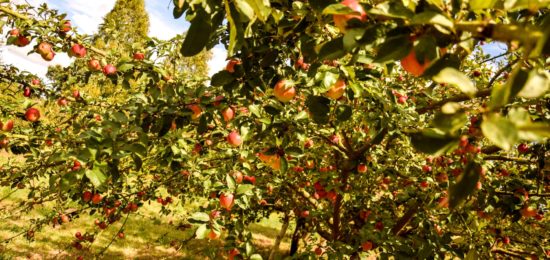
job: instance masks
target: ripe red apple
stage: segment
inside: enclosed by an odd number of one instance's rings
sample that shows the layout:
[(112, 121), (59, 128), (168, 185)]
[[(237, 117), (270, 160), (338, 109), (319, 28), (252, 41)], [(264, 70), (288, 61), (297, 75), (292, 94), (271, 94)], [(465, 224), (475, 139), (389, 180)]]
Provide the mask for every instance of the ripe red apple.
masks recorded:
[(334, 134), (329, 137), (331, 143), (335, 144), (339, 144), (340, 140), (339, 136)]
[(430, 172), (432, 171), (432, 167), (428, 165), (423, 165), (422, 167), (422, 171), (426, 173)]
[(235, 66), (241, 64), (241, 61), (237, 59), (230, 59), (227, 64), (225, 69), (230, 73), (234, 73), (235, 71)]
[(415, 50), (411, 49), (410, 53), (400, 61), (402, 66), (404, 70), (417, 77), (422, 75), (426, 69), (430, 64), (430, 59), (429, 61), (426, 57), (424, 60), (425, 61), (421, 63), (417, 60)]
[(119, 232), (117, 235), (120, 239), (124, 239), (125, 238), (125, 234), (123, 232)]
[(520, 214), (524, 217), (526, 218), (533, 217), (537, 215), (537, 210), (529, 206), (526, 206), (520, 210)]
[(510, 244), (510, 238), (508, 236), (504, 236), (506, 237), (503, 237), (503, 243), (507, 245)]
[(460, 147), (464, 147), (463, 148), (468, 146), (469, 142), (468, 137), (466, 136), (461, 136), (460, 138), (459, 145)]
[(313, 147), (314, 143), (315, 142), (311, 139), (307, 139), (304, 144), (304, 148), (308, 149), (312, 147)]
[(192, 120), (196, 120), (199, 119), (202, 113), (202, 110), (200, 106), (195, 104), (192, 104), (187, 106), (187, 108), (191, 110), (193, 113), (192, 117), (191, 115)]
[(116, 74), (117, 70), (115, 66), (111, 64), (106, 64), (108, 65), (105, 65), (103, 69), (103, 73), (105, 76), (109, 76), (114, 75)]
[(357, 171), (360, 173), (366, 173), (368, 169), (366, 165), (364, 164), (359, 164), (357, 167)]
[(302, 57), (298, 57), (300, 58), (296, 61), (295, 66), (295, 67), (299, 69), (306, 70), (307, 72), (308, 68), (309, 70), (310, 64), (304, 62), (304, 58)]
[(14, 126), (14, 121), (10, 119), (8, 120), (7, 120), (5, 124), (2, 125), (0, 121), (0, 127), (2, 130), (3, 131), (7, 132), (11, 132)]
[(220, 235), (221, 234), (216, 233), (214, 230), (210, 230), (209, 235), (208, 233), (208, 238), (212, 240), (218, 239)]
[(230, 122), (235, 116), (235, 112), (234, 111), (231, 107), (227, 107), (222, 111), (222, 115), (226, 123)]
[(97, 194), (93, 194), (92, 199), (92, 203), (95, 204), (99, 204), (101, 202), (102, 198), (102, 196), (101, 195), (96, 193)]
[(28, 37), (23, 35), (19, 35), (15, 41), (14, 44), (19, 47), (24, 47), (28, 45), (31, 41)]
[(26, 87), (25, 86), (23, 95), (26, 97), (30, 97), (31, 95), (31, 89), (30, 87)]
[(527, 144), (523, 143), (522, 142), (519, 146), (518, 144), (518, 151), (520, 154), (524, 154), (528, 152), (529, 152), (529, 146)]
[(10, 36), (19, 36), (20, 32), (19, 33), (19, 29), (15, 28), (9, 31), (9, 33)]
[(244, 181), (245, 183), (249, 183), (255, 185), (256, 181), (256, 178), (253, 176), (244, 176)]
[(274, 88), (274, 95), (276, 98), (278, 100), (285, 103), (288, 102), (294, 98), (296, 94), (296, 90), (293, 83), (290, 81), (286, 80), (282, 80), (278, 81)]
[(82, 196), (82, 200), (87, 203), (87, 202), (91, 201), (92, 197), (92, 193), (90, 191), (87, 191), (83, 192)]
[(372, 249), (373, 247), (373, 243), (371, 241), (367, 241), (363, 243), (362, 244), (361, 246), (363, 251), (368, 251)]
[(37, 122), (40, 118), (40, 112), (38, 109), (34, 108), (30, 107), (32, 108), (27, 109), (26, 114), (25, 112), (25, 117), (27, 121), (33, 122)]
[(137, 52), (133, 54), (133, 59), (140, 61), (145, 59), (145, 54), (140, 52)]
[(220, 205), (221, 207), (226, 209), (226, 210), (230, 211), (234, 204), (234, 195), (232, 194), (227, 194), (223, 193), (225, 194), (221, 194), (219, 198)]
[(9, 143), (9, 139), (7, 138), (2, 138), (4, 139), (0, 139), (0, 148), (4, 148), (8, 146)]
[(74, 57), (81, 58), (85, 57), (87, 53), (87, 51), (85, 47), (79, 44), (74, 44), (71, 48), (68, 53), (70, 57)]
[(397, 102), (400, 104), (405, 104), (407, 102), (408, 98), (408, 96), (404, 95), (399, 97), (398, 98)]
[(53, 52), (50, 52), (44, 55), (41, 55), (44, 60), (48, 61), (52, 61), (54, 59), (55, 55), (56, 54), (52, 51)]
[(88, 61), (88, 67), (90, 71), (100, 71), (101, 69), (101, 65), (99, 61), (95, 59), (92, 59)]
[(68, 102), (68, 100), (66, 98), (62, 97), (58, 99), (57, 104), (60, 106), (67, 106)]
[(307, 218), (309, 216), (310, 212), (307, 210), (302, 211), (300, 212), (300, 216), (303, 218)]
[(70, 169), (73, 171), (77, 171), (81, 169), (81, 165), (80, 161), (76, 160), (74, 160), (73, 165), (74, 166)]
[(60, 32), (66, 33), (69, 32), (72, 28), (71, 22), (69, 21), (65, 21), (60, 27)]
[(420, 187), (423, 189), (428, 188), (429, 187), (429, 183), (427, 181), (423, 181), (420, 183)]
[(354, 11), (360, 13), (358, 14), (335, 15), (333, 15), (333, 18), (335, 26), (339, 28), (341, 32), (345, 32), (349, 20), (353, 19), (357, 19), (364, 22), (367, 18), (367, 14), (363, 8), (357, 0), (345, 0), (340, 3), (348, 7)]
[(334, 100), (337, 100), (341, 98), (345, 92), (346, 86), (346, 84), (344, 80), (340, 79), (325, 93), (327, 95), (326, 96)]
[(234, 260), (235, 256), (239, 255), (240, 253), (240, 251), (238, 249), (234, 248), (230, 250), (228, 254), (229, 254), (229, 260)]
[(81, 232), (76, 232), (75, 235), (76, 238), (80, 240), (83, 240), (83, 236), (82, 236)]
[(243, 179), (243, 174), (239, 171), (237, 171), (233, 173), (232, 177), (234, 178), (235, 182), (239, 184), (242, 183)]
[(317, 256), (321, 256), (324, 252), (324, 249), (320, 247), (317, 247), (314, 251)]
[(241, 145), (243, 142), (243, 141), (240, 135), (236, 131), (232, 131), (227, 137), (227, 139), (228, 143), (232, 145), (233, 147), (237, 147)]
[(37, 53), (41, 55), (45, 55), (53, 51), (53, 45), (47, 42), (42, 42), (37, 46), (37, 50), (36, 48)]
[(63, 214), (61, 214), (60, 217), (62, 223), (67, 223), (71, 220), (70, 219), (67, 215)]
[(41, 81), (38, 79), (35, 78), (31, 80), (31, 85), (32, 85), (36, 86), (41, 85)]

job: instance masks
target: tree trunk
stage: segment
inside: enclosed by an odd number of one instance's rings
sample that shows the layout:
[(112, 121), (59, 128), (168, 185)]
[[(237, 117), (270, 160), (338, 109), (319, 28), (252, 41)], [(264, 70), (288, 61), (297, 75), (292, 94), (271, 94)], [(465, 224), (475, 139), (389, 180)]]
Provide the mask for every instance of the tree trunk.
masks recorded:
[(280, 231), (275, 240), (275, 242), (269, 256), (268, 260), (273, 260), (277, 251), (279, 251), (280, 244), (284, 237), (288, 228), (290, 220), (289, 214), (287, 213), (286, 212), (284, 219), (283, 225)]
[(301, 229), (305, 226), (305, 219), (298, 216), (296, 226), (294, 233), (292, 237), (290, 251), (290, 256), (291, 256), (295, 255), (298, 250), (299, 244), (300, 234)]

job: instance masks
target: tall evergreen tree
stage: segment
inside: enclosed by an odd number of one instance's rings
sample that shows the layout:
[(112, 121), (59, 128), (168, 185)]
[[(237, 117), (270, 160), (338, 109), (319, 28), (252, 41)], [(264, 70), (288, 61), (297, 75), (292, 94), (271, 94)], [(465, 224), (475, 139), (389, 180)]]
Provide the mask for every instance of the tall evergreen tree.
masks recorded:
[(104, 21), (100, 26), (98, 32), (95, 36), (95, 46), (101, 49), (112, 50), (113, 49), (122, 54), (127, 54), (131, 52), (132, 48), (140, 48), (144, 46), (149, 29), (149, 17), (145, 8), (144, 0), (117, 0), (113, 9), (105, 16)]

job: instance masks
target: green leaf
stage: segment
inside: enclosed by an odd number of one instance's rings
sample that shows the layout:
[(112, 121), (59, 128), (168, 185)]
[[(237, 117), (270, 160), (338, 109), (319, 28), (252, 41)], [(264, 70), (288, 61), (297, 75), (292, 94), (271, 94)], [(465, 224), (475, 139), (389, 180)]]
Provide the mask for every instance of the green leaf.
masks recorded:
[(198, 227), (195, 233), (196, 238), (199, 239), (203, 239), (209, 236), (208, 235), (208, 234), (210, 231), (207, 226), (208, 225), (204, 224)]
[(405, 19), (413, 17), (414, 13), (406, 7), (404, 6), (402, 1), (397, 1), (393, 2), (387, 1), (377, 5), (372, 9), (368, 11), (370, 14), (379, 15), (389, 17)]
[(484, 135), (494, 144), (505, 150), (509, 150), (519, 139), (518, 134), (516, 127), (512, 122), (498, 114), (490, 114), (489, 116), (485, 116), (482, 121), (481, 128)]
[(129, 63), (125, 63), (117, 65), (117, 70), (121, 72), (126, 72), (132, 69), (133, 69), (134, 65), (135, 64)]
[(347, 6), (340, 3), (336, 3), (338, 4), (332, 4), (328, 6), (323, 10), (322, 14), (327, 15), (338, 15), (355, 14), (359, 14), (359, 13), (354, 11), (354, 10)]
[(476, 185), (480, 178), (480, 174), (481, 166), (471, 161), (465, 168), (464, 172), (459, 175), (454, 185), (450, 186), (449, 191), (449, 208), (453, 209), (461, 205), (467, 197), (475, 191)]
[(451, 85), (457, 88), (464, 93), (469, 96), (474, 97), (477, 92), (477, 88), (476, 88), (471, 80), (464, 74), (456, 69), (452, 68), (446, 68), (442, 70), (437, 74), (433, 78), (433, 80), (439, 83), (446, 83)]
[(285, 173), (287, 172), (288, 168), (288, 161), (287, 161), (285, 156), (281, 156), (280, 159), (280, 172), (284, 174)]
[(195, 212), (189, 219), (190, 222), (194, 224), (206, 223), (210, 221), (210, 218), (208, 214), (207, 213), (199, 212)]
[(550, 138), (550, 125), (545, 124), (541, 123), (531, 123), (525, 125), (519, 126), (517, 127), (519, 140), (520, 139), (524, 140), (537, 141), (541, 141), (545, 138)]
[(261, 255), (259, 254), (254, 254), (250, 256), (250, 260), (261, 260), (263, 259)]
[(94, 187), (99, 188), (104, 184), (107, 179), (107, 177), (102, 171), (103, 166), (99, 164), (95, 163), (94, 164), (93, 169), (87, 169), (85, 173), (86, 176), (94, 186)]
[(226, 70), (222, 70), (213, 75), (211, 79), (211, 85), (214, 86), (222, 86), (227, 84), (230, 83), (235, 80), (235, 78), (232, 73), (231, 73)]
[(142, 157), (145, 157), (147, 154), (147, 149), (143, 144), (139, 143), (135, 143), (131, 144), (128, 144), (123, 147), (122, 150), (132, 152), (138, 154)]
[[(270, 14), (271, 14), (270, 1), (268, 0), (245, 0), (248, 4), (250, 6), (253, 8), (254, 12), (259, 19), (263, 22), (264, 22), (268, 19)], [(244, 0), (239, 0), (242, 1)]]
[(491, 98), (489, 103), (489, 107), (493, 110), (501, 107), (509, 103), (521, 90), (524, 86), (527, 81), (529, 74), (525, 70), (517, 69), (512, 73), (511, 77), (506, 84), (503, 85), (495, 84), (492, 89)]
[(235, 53), (235, 48), (237, 43), (237, 39), (238, 33), (235, 18), (233, 17), (233, 13), (231, 12), (231, 8), (228, 0), (224, 0), (224, 4), (227, 18), (229, 26), (229, 45), (227, 49), (228, 53), (228, 56), (233, 56)]
[(252, 20), (255, 18), (255, 14), (253, 9), (252, 6), (250, 6), (249, 2), (244, 0), (235, 0), (235, 6), (238, 11), (243, 15), (249, 19), (247, 20)]
[(204, 11), (198, 11), (195, 17), (191, 22), (191, 25), (187, 33), (181, 49), (181, 54), (185, 57), (190, 57), (195, 55), (201, 52), (209, 41), (212, 28), (211, 29), (210, 18)]
[(320, 96), (310, 96), (307, 101), (306, 103), (310, 112), (311, 112), (314, 121), (320, 124), (324, 124), (328, 122), (328, 115), (330, 111), (330, 101), (328, 98)]
[(343, 122), (349, 120), (352, 116), (352, 109), (350, 106), (346, 105), (341, 105), (336, 108), (336, 117), (338, 120)]
[(430, 24), (439, 25), (444, 27), (448, 29), (453, 29), (454, 25), (452, 21), (443, 15), (439, 13), (430, 11), (426, 11), (419, 14), (417, 14), (412, 18), (411, 23), (414, 24)]
[(344, 48), (343, 37), (339, 37), (337, 38), (332, 40), (328, 42), (323, 44), (320, 49), (319, 54), (320, 59), (325, 60), (332, 60), (337, 59), (343, 57), (346, 53), (345, 49)]
[(469, 0), (470, 9), (473, 10), (486, 9), (491, 8), (496, 4), (497, 0)]
[(411, 44), (407, 36), (401, 36), (388, 39), (381, 45), (377, 53), (377, 55), (374, 61), (376, 63), (386, 63), (395, 61), (399, 60), (407, 55), (410, 51), (412, 47), (412, 42)]
[(530, 98), (536, 98), (543, 95), (549, 91), (550, 87), (550, 75), (548, 72), (541, 70), (539, 71), (535, 70), (531, 70), (528, 77), (527, 81), (520, 92), (518, 94), (519, 97)]
[(435, 128), (437, 128), (442, 131), (449, 134), (456, 134), (461, 128), (465, 126), (468, 121), (467, 115), (463, 112), (456, 112), (458, 113), (448, 114), (440, 113), (436, 114), (433, 120), (433, 124)]
[(410, 138), (411, 138), (411, 142), (414, 148), (421, 152), (438, 156), (446, 153), (452, 150), (456, 147), (458, 143), (458, 139), (453, 137), (448, 136), (444, 133), (435, 129), (425, 129), (420, 133), (412, 134)]
[(236, 183), (234, 179), (231, 175), (227, 174), (226, 177), (227, 186), (229, 190), (234, 190), (236, 186)]
[(238, 185), (236, 192), (237, 195), (245, 195), (243, 194), (251, 195), (250, 192), (254, 187), (254, 185), (250, 184), (241, 184), (243, 185)]

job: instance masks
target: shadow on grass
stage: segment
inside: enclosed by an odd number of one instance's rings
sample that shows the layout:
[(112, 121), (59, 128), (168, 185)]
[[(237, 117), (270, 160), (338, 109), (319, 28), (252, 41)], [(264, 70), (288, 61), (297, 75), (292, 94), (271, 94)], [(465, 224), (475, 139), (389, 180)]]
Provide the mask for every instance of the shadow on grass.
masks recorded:
[[(78, 256), (82, 256), (86, 259), (192, 259), (209, 259), (208, 255), (202, 252), (219, 248), (214, 259), (226, 258), (222, 240), (191, 240), (178, 250), (174, 245), (179, 245), (180, 241), (186, 240), (192, 236), (194, 229), (180, 230), (167, 222), (171, 220), (177, 222), (176, 217), (158, 217), (159, 205), (146, 205), (140, 209), (139, 214), (130, 215), (124, 230), (125, 238), (121, 239), (117, 237), (101, 257), (97, 256), (110, 242), (122, 226), (121, 222), (116, 223), (102, 231), (98, 230), (94, 223), (96, 217), (84, 214), (68, 223), (56, 227), (48, 226), (35, 233), (34, 241), (28, 241), (24, 236), (20, 236), (7, 243), (0, 244), (0, 260), (7, 259), (74, 259)], [(253, 233), (254, 244), (257, 246), (257, 250), (266, 260), (281, 226), (278, 216), (274, 214), (258, 223), (251, 224), (250, 228)], [(1, 223), (0, 228), (0, 242), (21, 232), (25, 232), (32, 218), (42, 217), (45, 213), (53, 211), (53, 206), (45, 205), (24, 214), (20, 217), (5, 218), (4, 215), (8, 212), (0, 212)], [(83, 243), (84, 249), (79, 251), (71, 245), (76, 241), (75, 232), (87, 233), (100, 232), (93, 244)], [(293, 229), (291, 224), (276, 256), (276, 259), (282, 259), (289, 250), (290, 233)], [(0, 202), (0, 208), (9, 205), (15, 205), (18, 201), (26, 199), (26, 193), (18, 190), (6, 201)], [(7, 192), (4, 189), (0, 189), (0, 197)], [(185, 207), (182, 212), (189, 209)]]

